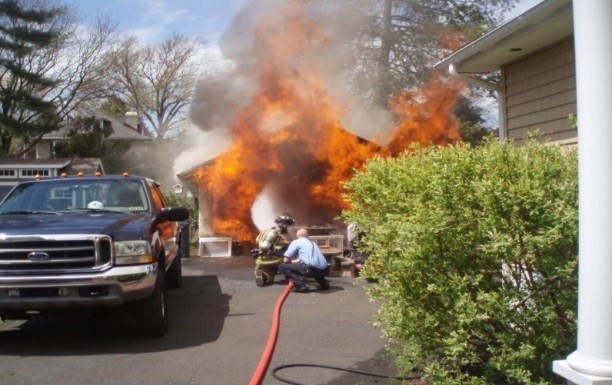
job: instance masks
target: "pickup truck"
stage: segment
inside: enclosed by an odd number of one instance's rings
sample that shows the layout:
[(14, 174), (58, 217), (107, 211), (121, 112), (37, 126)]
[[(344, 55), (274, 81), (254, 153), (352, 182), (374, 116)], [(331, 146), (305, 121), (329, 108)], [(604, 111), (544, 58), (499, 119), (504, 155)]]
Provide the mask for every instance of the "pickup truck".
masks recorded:
[(178, 288), (181, 284), (181, 235), (181, 222), (187, 220), (189, 215), (186, 208), (179, 206), (168, 207), (157, 183), (146, 177), (125, 174), (43, 178), (21, 182), (12, 189), (0, 204), (0, 318), (5, 319), (24, 319), (50, 311), (79, 308), (97, 308), (125, 306), (134, 317), (142, 336), (160, 336), (166, 334), (168, 327), (166, 288)]

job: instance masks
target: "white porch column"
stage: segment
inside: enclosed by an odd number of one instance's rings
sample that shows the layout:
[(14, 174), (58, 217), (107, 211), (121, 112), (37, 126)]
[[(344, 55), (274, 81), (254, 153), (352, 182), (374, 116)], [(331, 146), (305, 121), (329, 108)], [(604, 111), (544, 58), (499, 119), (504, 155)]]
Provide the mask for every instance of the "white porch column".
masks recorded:
[(576, 63), (579, 170), (579, 273), (577, 350), (564, 361), (554, 361), (553, 370), (571, 383), (581, 385), (593, 384), (612, 385), (612, 67), (612, 0), (573, 0)]

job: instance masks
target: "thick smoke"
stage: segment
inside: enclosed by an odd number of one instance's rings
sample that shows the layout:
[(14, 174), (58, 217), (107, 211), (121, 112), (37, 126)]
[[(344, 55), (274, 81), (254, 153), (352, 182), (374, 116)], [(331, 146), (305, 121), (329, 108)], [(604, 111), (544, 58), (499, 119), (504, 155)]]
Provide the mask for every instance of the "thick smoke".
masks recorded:
[[(364, 109), (364, 103), (347, 87), (349, 72), (355, 62), (351, 39), (357, 36), (356, 29), (363, 25), (363, 15), (359, 13), (360, 6), (343, 7), (343, 18), (332, 19), (328, 8), (345, 2), (308, 2), (304, 5), (300, 1), (276, 0), (247, 1), (220, 40), (220, 47), (224, 60), (232, 64), (214, 76), (201, 81), (197, 86), (189, 116), (197, 129), (190, 132), (189, 146), (175, 159), (174, 170), (177, 174), (207, 161), (224, 152), (236, 138), (236, 116), (253, 103), (253, 98), (260, 98), (282, 91), (284, 84), (274, 84), (277, 79), (292, 79), (294, 88), (307, 90), (312, 88), (311, 79), (301, 72), (315, 68), (325, 95), (329, 95), (335, 105), (339, 106), (338, 117), (344, 129), (366, 139), (384, 140), (392, 129), (392, 119), (387, 111), (375, 111)], [(319, 167), (316, 160), (302, 160), (300, 165), (289, 155), (285, 165), (286, 169), (276, 178), (272, 179), (255, 202), (253, 220), (257, 227), (267, 226), (279, 212), (289, 211), (303, 223), (314, 223), (321, 220), (332, 220), (329, 213), (317, 212), (308, 203), (300, 201), (300, 185), (285, 182), (304, 170), (313, 174), (302, 177), (314, 179)], [(280, 42), (288, 52), (295, 48), (294, 62), (283, 68), (284, 73), (277, 77), (273, 74), (262, 73), (262, 63), (287, 60), (276, 56), (277, 52), (254, 38), (264, 23), (267, 29), (276, 29)], [(269, 114), (264, 122), (258, 122), (260, 131), (271, 133), (289, 126), (303, 123), (295, 120), (304, 118), (300, 113), (292, 114), (291, 109), (302, 107), (289, 105), (277, 114)], [(313, 36), (312, 42), (294, 41), (287, 27), (293, 17), (297, 17), (304, 12), (318, 22), (311, 32)], [(288, 208), (288, 196), (292, 204)]]
[[(191, 112), (198, 134), (187, 138), (190, 145), (174, 164), (182, 167), (178, 172), (198, 166), (195, 178), (201, 192), (206, 192), (210, 207), (215, 233), (243, 241), (253, 240), (257, 230), (272, 223), (272, 218), (282, 212), (291, 212), (299, 225), (343, 225), (336, 221), (342, 209), (348, 208), (342, 197), (344, 183), (373, 156), (398, 156), (415, 143), (445, 145), (460, 140), (457, 123), (451, 115), (461, 88), (457, 83), (435, 76), (419, 90), (403, 90), (389, 100), (393, 118), (385, 111), (366, 110), (348, 85), (351, 71), (357, 64), (352, 45), (357, 28), (364, 24), (359, 12), (335, 20), (326, 9), (345, 2), (310, 1), (305, 4), (296, 0), (248, 1), (221, 40), (221, 52), (231, 65), (215, 76), (199, 84)], [(357, 0), (345, 9), (350, 12), (361, 9)]]
[[(252, 76), (257, 73), (258, 57), (254, 44), (253, 31), (261, 22), (272, 22), (279, 17), (280, 10), (291, 8), (298, 1), (276, 0), (259, 0), (246, 2), (242, 9), (236, 14), (228, 30), (224, 32), (220, 40), (220, 47), (224, 60), (229, 63), (223, 71), (200, 82), (196, 89), (190, 112), (190, 117), (194, 125), (206, 134), (215, 131), (225, 131), (225, 135), (231, 135), (228, 131), (236, 115), (236, 111), (248, 104), (259, 87), (258, 79)], [(326, 37), (327, 50), (316, 52), (317, 56), (307, 59), (316, 61), (327, 91), (337, 99), (346, 109), (342, 118), (346, 129), (366, 139), (386, 138), (394, 126), (388, 110), (367, 108), (357, 95), (353, 94), (347, 84), (350, 70), (355, 60), (351, 42), (357, 34), (356, 30), (363, 25), (364, 15), (358, 12), (363, 9), (358, 6), (344, 7), (342, 18), (326, 19), (325, 15), (331, 5), (316, 1), (308, 3), (306, 11), (316, 18)], [(201, 148), (202, 143), (194, 142), (194, 148)], [(207, 135), (202, 135), (205, 144)], [(265, 51), (258, 54), (265, 55)]]

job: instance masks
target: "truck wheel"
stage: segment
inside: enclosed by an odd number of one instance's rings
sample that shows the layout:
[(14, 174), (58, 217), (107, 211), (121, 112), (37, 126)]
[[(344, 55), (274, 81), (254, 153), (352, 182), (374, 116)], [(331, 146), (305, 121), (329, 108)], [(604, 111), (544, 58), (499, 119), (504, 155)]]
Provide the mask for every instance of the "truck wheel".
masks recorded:
[(177, 255), (167, 273), (166, 284), (169, 289), (176, 289), (181, 287), (182, 283), (182, 265), (180, 255)]
[(160, 270), (156, 283), (154, 291), (151, 296), (137, 303), (135, 309), (135, 314), (136, 322), (140, 331), (141, 335), (149, 337), (160, 337), (166, 334), (168, 329), (168, 320), (166, 310), (166, 292), (164, 276), (164, 272)]

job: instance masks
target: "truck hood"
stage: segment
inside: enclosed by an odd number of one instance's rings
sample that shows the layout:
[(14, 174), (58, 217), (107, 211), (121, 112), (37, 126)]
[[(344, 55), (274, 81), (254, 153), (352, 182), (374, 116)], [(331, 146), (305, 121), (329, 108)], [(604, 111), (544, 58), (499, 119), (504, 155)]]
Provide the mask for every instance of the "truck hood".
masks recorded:
[(115, 240), (143, 239), (153, 219), (150, 214), (103, 213), (89, 213), (85, 214), (53, 215), (0, 215), (0, 235), (34, 235), (57, 234), (103, 234), (111, 236)]

